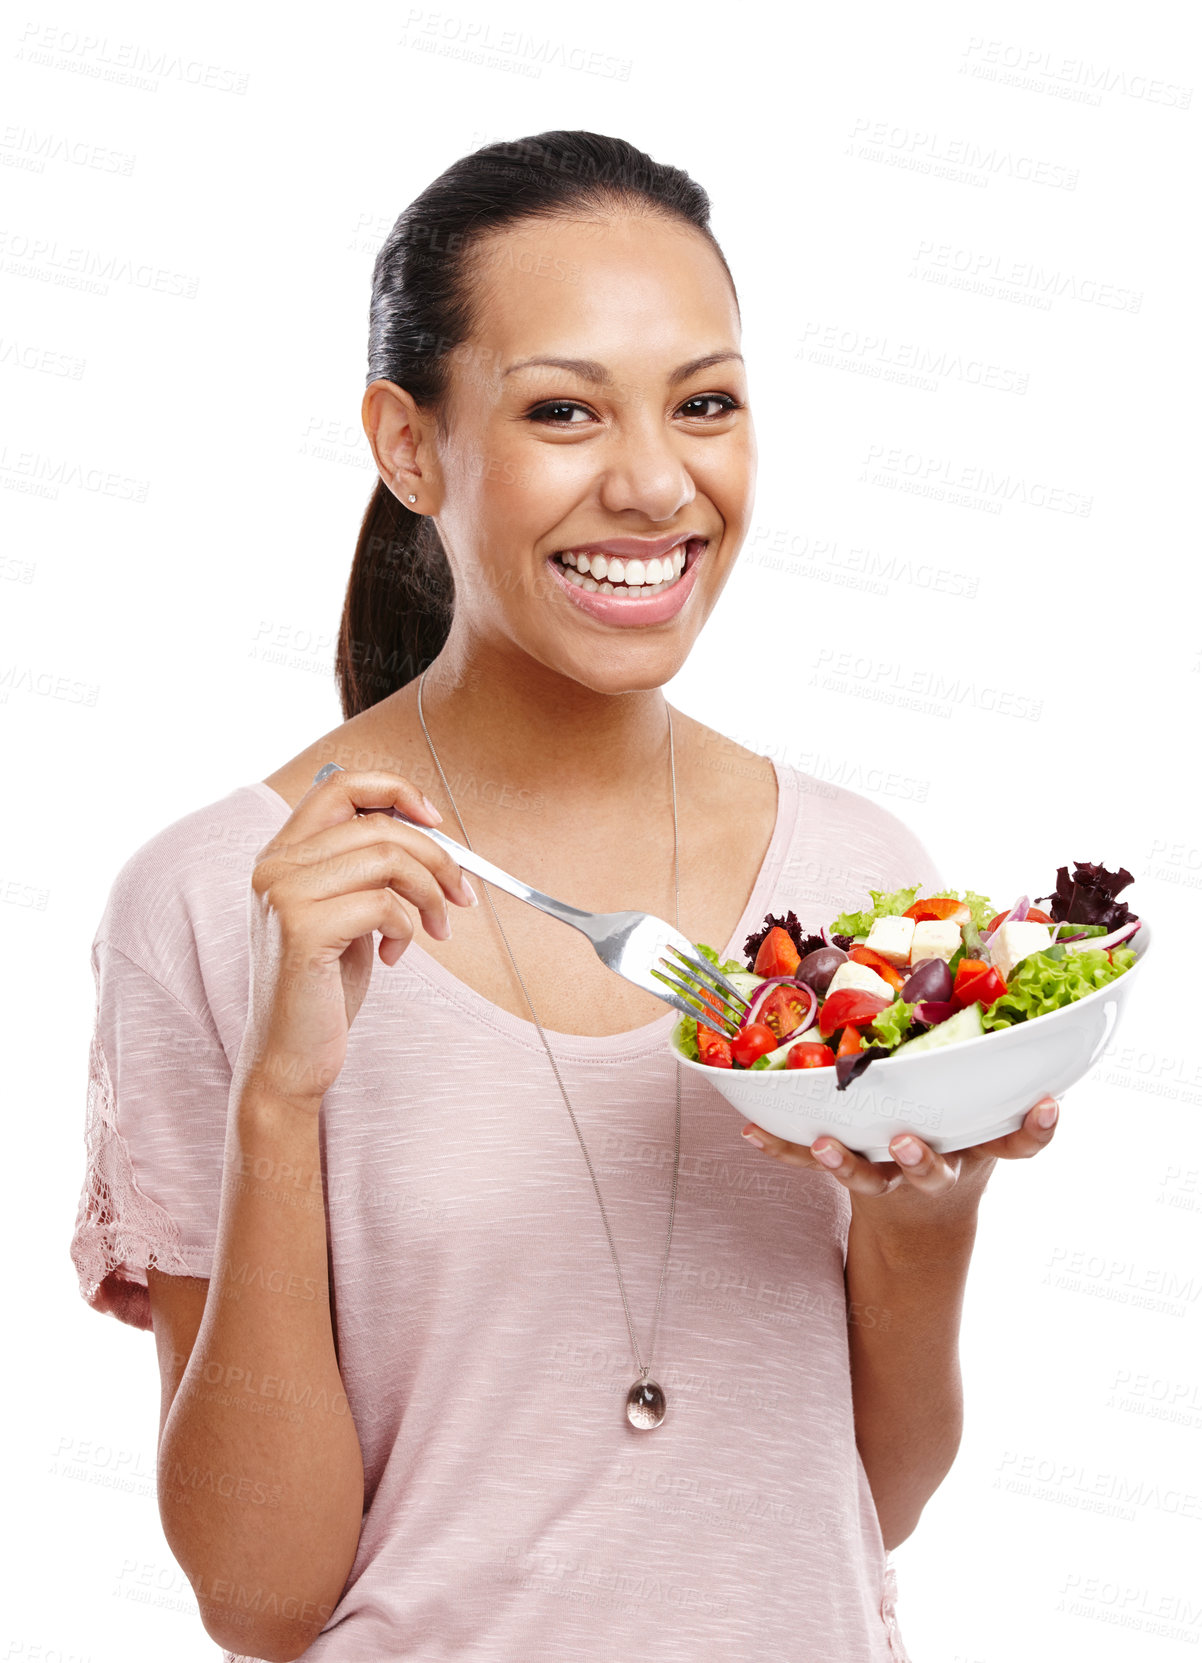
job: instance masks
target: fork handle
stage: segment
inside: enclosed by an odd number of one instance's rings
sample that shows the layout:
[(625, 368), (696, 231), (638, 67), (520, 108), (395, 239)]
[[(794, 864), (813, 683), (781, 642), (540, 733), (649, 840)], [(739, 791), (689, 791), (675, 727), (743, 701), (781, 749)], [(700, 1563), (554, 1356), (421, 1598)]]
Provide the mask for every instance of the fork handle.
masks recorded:
[[(460, 866), (553, 917), (580, 930), (592, 939), (588, 925), (597, 915), (558, 900), (513, 877), (468, 847), (435, 828), (420, 823), (395, 808), (358, 810), (360, 814), (384, 812), (424, 834), (446, 851)], [(343, 771), (339, 765), (331, 763), (326, 765), (315, 777), (314, 783), (318, 783), (334, 771)]]

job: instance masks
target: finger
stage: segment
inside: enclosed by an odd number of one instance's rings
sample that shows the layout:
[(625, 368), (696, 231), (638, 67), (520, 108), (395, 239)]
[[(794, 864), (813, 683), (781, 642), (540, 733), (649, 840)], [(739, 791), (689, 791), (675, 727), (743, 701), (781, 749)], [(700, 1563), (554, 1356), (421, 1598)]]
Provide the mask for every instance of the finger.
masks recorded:
[[(990, 1155), (1005, 1159), (1024, 1159), (1036, 1155), (1052, 1141), (1058, 1121), (1059, 1107), (1057, 1100), (1049, 1096), (1044, 1096), (1028, 1110), (1021, 1126), (1014, 1131), (974, 1147), (973, 1154)], [(1050, 1116), (1049, 1124), (1045, 1126), (1040, 1122), (1042, 1116)]]
[(302, 865), (288, 864), (270, 877), (270, 901), (277, 909), (305, 907), (314, 903), (348, 898), (358, 892), (390, 890), (411, 903), (417, 910), (427, 933), (437, 940), (448, 940), (451, 934), (445, 892), (426, 863), (394, 840), (379, 840), (364, 847), (352, 848), (320, 861)]
[(743, 1133), (767, 1153), (786, 1165), (828, 1171), (849, 1189), (864, 1195), (875, 1195), (887, 1193), (901, 1182), (900, 1168), (892, 1162), (872, 1163), (848, 1150), (835, 1139), (825, 1136), (817, 1139), (812, 1147), (791, 1143), (775, 1136), (750, 1123)]
[(431, 871), (449, 897), (460, 905), (477, 905), (478, 898), (454, 856), (419, 830), (379, 813), (365, 813), (350, 820), (336, 823), (287, 848), (285, 853), (297, 864), (314, 864), (341, 851), (369, 847), (380, 842), (391, 843), (407, 851)]
[(941, 1154), (933, 1150), (914, 1134), (901, 1134), (891, 1140), (889, 1148), (902, 1173), (904, 1181), (921, 1192), (932, 1194), (942, 1193), (954, 1186), (959, 1177), (959, 1164), (950, 1162)]
[(338, 959), (354, 941), (373, 932), (381, 932), (381, 959), (394, 966), (414, 937), (413, 923), (396, 892), (388, 888), (373, 890), (363, 890), (316, 903), (306, 919), (306, 932), (315, 945), (309, 950), (315, 958)]
[(315, 896), (330, 893), (323, 885), (338, 858), (384, 846), (401, 850), (428, 869), (449, 899), (462, 906), (476, 905), (478, 899), (454, 857), (418, 830), (381, 815), (367, 814), (327, 827), (299, 842), (283, 843), (278, 839), (266, 848), (260, 861), (272, 864), (272, 874), (286, 875), (293, 867), (311, 876)]
[(434, 826), (442, 822), (440, 813), (418, 788), (404, 776), (383, 770), (340, 770), (308, 788), (286, 823), (291, 841), (298, 835), (306, 837), (327, 826), (353, 818), (360, 809), (397, 808), (424, 824)]

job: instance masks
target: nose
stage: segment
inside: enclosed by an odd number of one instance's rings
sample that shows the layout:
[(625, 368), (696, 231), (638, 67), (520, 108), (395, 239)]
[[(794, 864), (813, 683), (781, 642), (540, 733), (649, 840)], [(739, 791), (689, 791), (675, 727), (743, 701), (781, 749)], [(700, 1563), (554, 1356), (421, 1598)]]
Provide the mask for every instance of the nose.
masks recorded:
[(696, 489), (673, 434), (665, 429), (661, 420), (647, 413), (639, 416), (633, 412), (620, 422), (607, 448), (599, 493), (601, 505), (611, 513), (634, 512), (649, 521), (670, 522), (696, 497)]

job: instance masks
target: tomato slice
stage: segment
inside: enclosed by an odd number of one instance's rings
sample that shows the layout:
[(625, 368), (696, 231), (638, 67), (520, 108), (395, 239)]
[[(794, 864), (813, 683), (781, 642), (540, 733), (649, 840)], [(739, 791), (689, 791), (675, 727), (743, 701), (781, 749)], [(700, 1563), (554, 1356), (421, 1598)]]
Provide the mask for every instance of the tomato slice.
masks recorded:
[(872, 969), (899, 993), (903, 987), (906, 979), (891, 962), (878, 952), (863, 945), (856, 945), (849, 950), (849, 958)]
[(962, 983), (958, 976), (953, 989), (952, 1002), (961, 1009), (977, 1001), (987, 1006), (1007, 992), (1005, 981), (993, 967), (985, 967), (983, 972), (966, 978)]
[(777, 976), (793, 976), (800, 962), (800, 955), (788, 932), (776, 925), (769, 930), (758, 950), (752, 972), (766, 978)]
[(959, 963), (955, 974), (953, 995), (966, 983), (990, 968), (986, 961), (964, 958)]
[(711, 1066), (729, 1068), (733, 1067), (733, 1063), (730, 1043), (722, 1036), (704, 1025), (699, 1021), (697, 1027), (697, 1040), (699, 1056), (702, 1063)]
[[(1053, 922), (1049, 915), (1037, 907), (1031, 907), (1027, 914), (1027, 921), (1038, 922), (1049, 925)], [(1008, 914), (1004, 911), (994, 916), (986, 926), (985, 933), (992, 933), (1003, 921)]]
[(911, 918), (917, 922), (950, 920), (962, 925), (971, 922), (971, 911), (967, 904), (950, 897), (928, 897), (917, 901), (905, 911), (904, 916)]
[(798, 1028), (809, 1012), (815, 996), (807, 993), (796, 987), (777, 986), (763, 999), (756, 1021), (770, 1028), (780, 1043)]
[(844, 1030), (836, 1052), (836, 1058), (857, 1054), (863, 1050), (863, 1042), (859, 1029), (854, 1025), (849, 1023)]
[(850, 1023), (860, 1024), (868, 1021), (887, 1008), (893, 1001), (877, 995), (853, 988), (841, 988), (825, 1000), (820, 1011), (818, 1024), (820, 1036), (824, 1039), (829, 1038), (836, 1030)]
[(834, 1066), (835, 1055), (828, 1046), (815, 1042), (798, 1042), (790, 1048), (786, 1055), (785, 1068), (806, 1068)]
[(775, 1049), (779, 1043), (778, 1037), (770, 1027), (760, 1023), (746, 1025), (729, 1043), (729, 1050), (732, 1061), (746, 1069), (761, 1056)]

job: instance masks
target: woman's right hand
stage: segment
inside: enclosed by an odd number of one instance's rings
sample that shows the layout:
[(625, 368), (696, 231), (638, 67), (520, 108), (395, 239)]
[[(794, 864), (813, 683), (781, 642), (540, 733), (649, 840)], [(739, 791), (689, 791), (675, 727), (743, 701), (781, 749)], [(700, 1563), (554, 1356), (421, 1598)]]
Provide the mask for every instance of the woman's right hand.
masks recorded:
[(360, 810), (395, 808), (431, 826), (439, 821), (416, 786), (400, 775), (383, 771), (337, 771), (311, 787), (270, 842), (259, 852), (250, 879), (250, 991), (246, 1029), (237, 1065), (243, 1091), (252, 1088), (316, 1111), (345, 1061), (349, 1028), (366, 995), (372, 972), (372, 931), (381, 931), (380, 958), (394, 967), (411, 941), (414, 929), (400, 897), (417, 907), (424, 930), (437, 940), (450, 938), (447, 900), (462, 906), (475, 904), (475, 897), (455, 859), (419, 831), (384, 813), (356, 813)]

